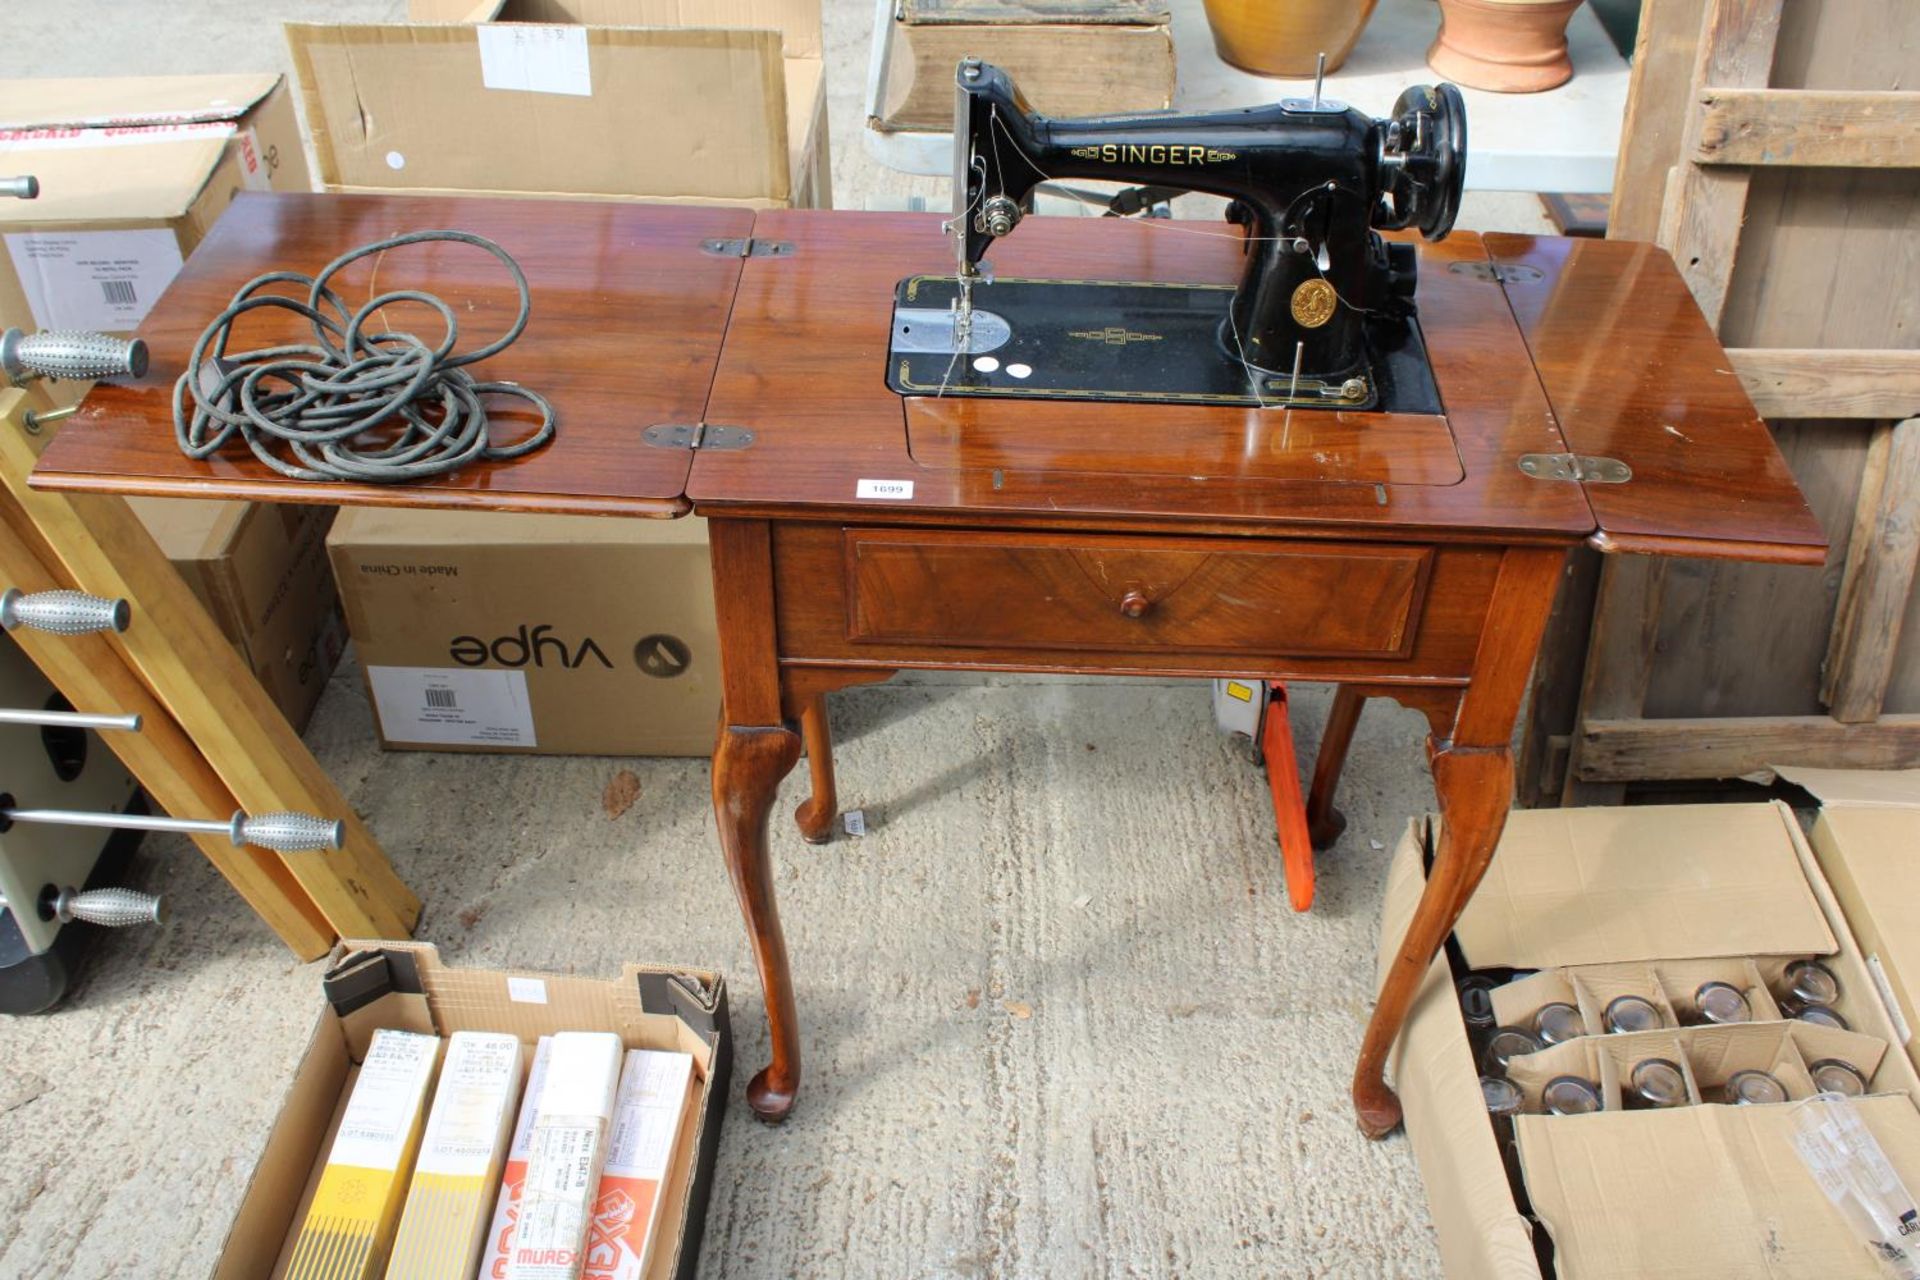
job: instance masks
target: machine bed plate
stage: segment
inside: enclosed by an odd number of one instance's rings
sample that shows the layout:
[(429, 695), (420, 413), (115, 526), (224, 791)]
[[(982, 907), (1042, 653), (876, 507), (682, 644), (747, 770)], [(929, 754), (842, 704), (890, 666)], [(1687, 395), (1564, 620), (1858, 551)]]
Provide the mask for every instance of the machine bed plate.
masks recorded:
[[(958, 287), (952, 276), (914, 276), (898, 283), (886, 375), (889, 387), (901, 395), (1050, 399), (1281, 407), (1289, 404), (1290, 376), (1264, 376), (1256, 391), (1245, 368), (1224, 354), (1218, 339), (1234, 292), (1233, 286), (1008, 278), (975, 284), (973, 329), (967, 353), (954, 357), (952, 310)], [(1382, 319), (1368, 324), (1371, 366), (1366, 395), (1346, 399), (1311, 377), (1302, 376), (1294, 407), (1427, 414), (1443, 412), (1417, 321)]]

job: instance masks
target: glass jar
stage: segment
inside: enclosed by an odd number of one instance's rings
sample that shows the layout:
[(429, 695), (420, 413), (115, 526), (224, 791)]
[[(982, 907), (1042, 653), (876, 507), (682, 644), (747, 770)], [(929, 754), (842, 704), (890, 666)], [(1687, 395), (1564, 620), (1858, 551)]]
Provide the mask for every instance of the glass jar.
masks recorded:
[(1485, 1075), (1505, 1077), (1510, 1059), (1539, 1051), (1542, 1045), (1527, 1029), (1516, 1027), (1502, 1027), (1496, 1029), (1488, 1039), (1483, 1066)]
[(1838, 1012), (1828, 1007), (1819, 1005), (1809, 1005), (1792, 1012), (1791, 1017), (1795, 1019), (1840, 1030), (1850, 1030), (1850, 1024)]
[(1494, 1136), (1510, 1186), (1516, 1197), (1524, 1194), (1524, 1180), (1517, 1149), (1514, 1120), (1523, 1110), (1524, 1100), (1519, 1088), (1507, 1079), (1482, 1075), (1479, 1080)]
[(1728, 1104), (1737, 1106), (1782, 1103), (1788, 1100), (1787, 1091), (1778, 1079), (1769, 1073), (1761, 1070), (1741, 1070), (1730, 1075), (1723, 1087), (1723, 1097)]
[(1585, 1035), (1584, 1021), (1577, 1007), (1565, 1002), (1549, 1002), (1536, 1012), (1533, 1019), (1533, 1032), (1542, 1046), (1553, 1046)]
[(1827, 966), (1816, 960), (1808, 958), (1790, 963), (1783, 974), (1783, 990), (1781, 1000), (1783, 1008), (1790, 1006), (1796, 1009), (1811, 1006), (1829, 1007), (1835, 1005), (1840, 997), (1841, 991), (1837, 978)]
[(1665, 1024), (1657, 1006), (1646, 998), (1636, 995), (1622, 995), (1609, 1002), (1604, 1012), (1605, 1025), (1608, 1033), (1627, 1033), (1658, 1029)]
[(1816, 1089), (1824, 1093), (1835, 1093), (1850, 1097), (1859, 1097), (1867, 1093), (1869, 1086), (1865, 1075), (1854, 1065), (1841, 1059), (1829, 1058), (1815, 1061), (1809, 1066), (1809, 1073)]
[(1551, 1079), (1543, 1090), (1543, 1098), (1548, 1114), (1560, 1116), (1587, 1114), (1602, 1111), (1603, 1104), (1599, 1088), (1595, 1083), (1577, 1076), (1563, 1075)]
[(1640, 1110), (1663, 1109), (1688, 1105), (1688, 1099), (1683, 1072), (1677, 1063), (1662, 1058), (1641, 1060), (1633, 1066), (1623, 1100), (1628, 1109)]
[(1490, 995), (1497, 984), (1492, 978), (1477, 974), (1469, 974), (1458, 981), (1456, 988), (1461, 1006), (1463, 1019), (1469, 1028), (1480, 1029), (1490, 1029), (1497, 1026)]
[(1726, 982), (1708, 981), (1700, 985), (1695, 992), (1694, 1001), (1700, 1023), (1708, 1025), (1725, 1025), (1751, 1022), (1752, 1011), (1746, 996), (1741, 990)]

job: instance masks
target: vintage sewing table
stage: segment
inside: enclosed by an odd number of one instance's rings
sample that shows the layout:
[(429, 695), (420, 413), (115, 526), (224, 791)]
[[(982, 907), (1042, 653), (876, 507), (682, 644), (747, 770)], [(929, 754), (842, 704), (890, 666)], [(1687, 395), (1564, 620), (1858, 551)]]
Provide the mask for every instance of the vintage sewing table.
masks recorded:
[[(893, 290), (902, 278), (951, 271), (952, 249), (931, 216), (374, 197), (242, 196), (202, 246), (142, 329), (154, 356), (147, 380), (99, 390), (45, 453), (34, 482), (45, 488), (162, 495), (664, 516), (692, 510), (709, 518), (726, 692), (712, 785), (723, 852), (756, 949), (771, 1024), (773, 1060), (749, 1085), (748, 1101), (763, 1117), (785, 1116), (800, 1086), (799, 1024), (768, 859), (767, 821), (777, 785), (809, 744), (814, 795), (797, 816), (805, 836), (823, 839), (836, 812), (824, 694), (910, 668), (1193, 676), (1252, 675), (1340, 684), (1310, 803), (1323, 835), (1337, 827), (1331, 795), (1362, 698), (1388, 696), (1424, 713), (1444, 831), (1418, 913), (1390, 968), (1362, 1046), (1353, 1086), (1361, 1127), (1377, 1136), (1400, 1118), (1381, 1069), (1420, 980), (1484, 872), (1511, 804), (1511, 731), (1569, 548), (1821, 564), (1825, 538), (1667, 256), (1648, 245), (1465, 233), (1422, 248), (1418, 307), (1446, 412), (1431, 416), (897, 396), (885, 383)], [(398, 231), (444, 226), (487, 234), (519, 258), (534, 286), (533, 324), (487, 371), (547, 391), (561, 414), (558, 441), (536, 456), (422, 484), (384, 488), (285, 481), (245, 455), (194, 463), (174, 449), (167, 396), (198, 331), (243, 280), (277, 266), (313, 271), (340, 251)], [(1239, 248), (1215, 226), (1033, 218), (994, 249), (1002, 276), (1232, 282)], [(507, 285), (484, 255), (433, 249), (381, 267), (382, 279), (473, 301), (472, 323), (506, 315)]]

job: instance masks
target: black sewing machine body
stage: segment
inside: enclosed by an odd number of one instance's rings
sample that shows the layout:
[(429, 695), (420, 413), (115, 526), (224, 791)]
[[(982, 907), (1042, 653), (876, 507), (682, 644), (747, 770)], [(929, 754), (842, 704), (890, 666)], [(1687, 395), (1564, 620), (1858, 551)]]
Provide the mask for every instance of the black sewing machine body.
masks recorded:
[[(1386, 120), (1317, 98), (1224, 112), (1052, 120), (1031, 111), (1003, 71), (970, 60), (957, 73), (955, 178), (958, 272), (953, 278), (917, 277), (898, 286), (889, 382), (903, 394), (995, 395), (1439, 411), (1413, 309), (1416, 274), (1412, 245), (1383, 241), (1376, 228), (1416, 227), (1431, 240), (1446, 235), (1458, 206), (1465, 150), (1464, 111), (1452, 86), (1410, 89)], [(1057, 280), (997, 280), (983, 271), (971, 282), (966, 352), (957, 360), (955, 326), (942, 327), (935, 311), (955, 309), (962, 292), (958, 275), (973, 272), (1031, 208), (1035, 187), (1056, 179), (1095, 179), (1228, 197), (1228, 218), (1243, 229), (1167, 224), (1164, 234), (1242, 235), (1246, 264), (1236, 289)]]

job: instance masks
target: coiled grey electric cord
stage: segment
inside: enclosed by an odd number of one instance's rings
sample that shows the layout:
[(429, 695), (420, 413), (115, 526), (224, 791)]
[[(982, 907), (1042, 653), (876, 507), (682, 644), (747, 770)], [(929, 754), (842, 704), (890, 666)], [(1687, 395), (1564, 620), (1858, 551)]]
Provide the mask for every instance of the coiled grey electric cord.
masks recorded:
[[(290, 271), (268, 272), (249, 281), (202, 334), (173, 392), (173, 412), (177, 443), (188, 456), (205, 460), (239, 433), (262, 463), (293, 479), (396, 483), (449, 473), (473, 461), (517, 458), (547, 444), (555, 434), (555, 412), (546, 398), (516, 383), (476, 381), (463, 367), (501, 353), (521, 335), (530, 317), (530, 290), (522, 269), (504, 249), (484, 237), (461, 231), (441, 230), (406, 233), (344, 253), (313, 277)], [(507, 267), (519, 292), (518, 315), (505, 335), (471, 352), (455, 356), (458, 327), (452, 307), (428, 292), (404, 289), (378, 294), (352, 313), (327, 284), (351, 263), (401, 246), (446, 241), (485, 249)], [(316, 342), (228, 354), (233, 326), (239, 318), (262, 307), (290, 310), (307, 319)], [(399, 302), (418, 303), (437, 311), (446, 326), (443, 339), (433, 348), (409, 332), (365, 332), (369, 321), (383, 308)], [(530, 436), (505, 444), (495, 444), (483, 395), (515, 395), (538, 408), (542, 420)], [(258, 292), (276, 283), (305, 287), (305, 298)]]

